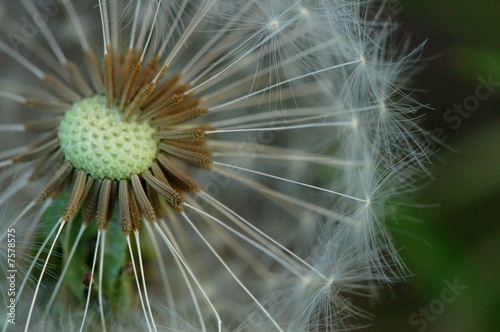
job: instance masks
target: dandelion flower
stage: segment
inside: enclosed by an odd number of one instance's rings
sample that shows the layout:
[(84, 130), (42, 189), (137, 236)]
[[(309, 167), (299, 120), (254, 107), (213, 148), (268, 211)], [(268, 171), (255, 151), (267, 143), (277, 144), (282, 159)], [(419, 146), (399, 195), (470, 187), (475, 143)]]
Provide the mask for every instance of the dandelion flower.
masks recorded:
[(0, 52), (4, 57), (0, 90), (4, 142), (0, 154), (3, 188), (0, 204), (10, 201), (26, 202), (18, 214), (1, 220), (2, 242), (5, 229), (28, 229), (16, 251), (31, 258), (27, 264), (18, 261), (20, 273), (12, 299), (16, 306), (16, 317), (7, 315), (4, 331), (12, 324), (28, 329), (95, 330), (199, 330), (208, 331), (262, 329), (279, 331), (349, 329), (349, 318), (368, 316), (349, 301), (349, 294), (370, 294), (372, 282), (391, 281), (405, 271), (384, 225), (386, 198), (401, 194), (407, 181), (425, 169), (426, 152), (420, 140), (423, 135), (410, 116), (418, 104), (404, 92), (405, 74), (420, 51), (393, 55), (387, 41), (394, 25), (381, 21), (368, 3), (339, 1), (255, 0), (97, 1), (22, 1), (5, 5), (1, 26)]

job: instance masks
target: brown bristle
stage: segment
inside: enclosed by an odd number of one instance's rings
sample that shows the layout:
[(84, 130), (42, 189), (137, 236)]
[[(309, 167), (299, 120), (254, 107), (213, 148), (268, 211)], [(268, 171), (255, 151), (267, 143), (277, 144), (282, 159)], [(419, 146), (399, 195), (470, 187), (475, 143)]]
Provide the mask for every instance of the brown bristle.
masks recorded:
[(73, 84), (81, 95), (88, 97), (92, 95), (94, 93), (83, 77), (82, 73), (80, 71), (76, 65), (73, 62), (69, 61), (65, 64), (65, 66), (69, 74), (70, 79)]
[(153, 82), (149, 84), (142, 87), (141, 89), (126, 108), (124, 111), (124, 119), (129, 121), (131, 117), (137, 112), (138, 112), (143, 105), (148, 99), (155, 89), (156, 88), (156, 84), (157, 83)]
[(126, 180), (120, 180), (119, 185), (119, 203), (120, 223), (121, 229), (123, 233), (128, 237), (133, 228), (131, 214), (129, 194), (128, 181)]
[(96, 216), (99, 197), (99, 191), (102, 181), (101, 179), (95, 179), (87, 195), (83, 204), (82, 210), (82, 214), (83, 224), (87, 225)]
[(69, 88), (68, 84), (63, 82), (55, 76), (49, 73), (44, 73), (43, 82), (54, 91), (54, 93), (64, 100), (73, 103), (81, 99), (81, 96), (76, 92)]
[(206, 142), (204, 141), (180, 142), (182, 141), (169, 141), (168, 144), (175, 147), (186, 150), (203, 154), (209, 157), (213, 156), (212, 155), (212, 151), (206, 147)]
[(129, 191), (129, 196), (128, 194), (129, 200), (130, 214), (132, 225), (132, 227), (134, 231), (139, 230), (141, 223), (141, 213), (140, 208), (136, 199), (130, 187), (130, 185), (128, 185)]
[(111, 189), (111, 183), (112, 181), (108, 179), (104, 179), (101, 184), (99, 192), (99, 196), (97, 209), (97, 213), (96, 215), (98, 228), (101, 230), (106, 228), (108, 217), (109, 205)]
[(71, 103), (63, 102), (65, 101), (48, 100), (44, 100), (39, 98), (27, 97), (24, 104), (31, 108), (36, 109), (41, 109), (44, 111), (58, 113), (62, 113), (71, 107)]
[(103, 58), (104, 81), (105, 92), (106, 96), (107, 107), (110, 108), (113, 106), (114, 102), (114, 84), (113, 79), (114, 81), (113, 73), (114, 69), (113, 66), (113, 62), (110, 58), (109, 53), (106, 53)]
[(163, 196), (169, 205), (173, 207), (175, 210), (180, 211), (182, 208), (182, 202), (183, 204), (182, 196), (169, 185), (162, 182), (155, 177), (148, 171), (141, 174), (145, 181), (154, 188), (156, 192)]
[(15, 157), (11, 159), (15, 163), (25, 162), (37, 159), (45, 155), (51, 154), (51, 153), (59, 148), (59, 139), (55, 138), (41, 145)]
[(175, 113), (177, 114), (169, 115), (164, 117), (160, 117), (152, 121), (152, 124), (158, 127), (162, 127), (180, 123), (194, 119), (202, 116), (208, 113), (207, 109), (199, 107), (195, 107), (190, 109), (185, 109), (180, 112)]
[(192, 141), (195, 141), (204, 139), (206, 135), (204, 130), (200, 128), (193, 128), (189, 129), (173, 130), (159, 132), (155, 134), (156, 138), (168, 140)]
[(152, 222), (156, 221), (156, 217), (154, 209), (151, 204), (143, 188), (140, 180), (138, 176), (135, 174), (131, 176), (131, 181), (134, 194), (137, 200), (137, 202), (143, 214), (148, 221)]
[(61, 220), (64, 222), (68, 221), (76, 212), (79, 208), (82, 202), (82, 194), (84, 193), (85, 185), (87, 177), (87, 173), (82, 170), (78, 170), (76, 178), (73, 183), (73, 188), (67, 201), (65, 209), (61, 216)]
[(102, 76), (100, 72), (97, 59), (95, 54), (92, 49), (88, 49), (84, 51), (84, 58), (86, 65), (87, 70), (90, 75), (90, 78), (92, 82), (94, 89), (97, 93), (104, 93), (104, 83), (102, 79)]
[(147, 64), (147, 65), (141, 73), (141, 75), (138, 81), (138, 85), (141, 86), (146, 85), (147, 83), (155, 80), (154, 77), (158, 72), (157, 70), (160, 59), (159, 55), (155, 55)]
[(135, 92), (136, 88), (137, 81), (142, 67), (142, 63), (140, 60), (133, 68), (130, 74), (124, 77), (125, 85), (122, 93), (120, 105), (120, 109), (125, 110), (133, 96), (133, 92)]
[(168, 185), (170, 185), (169, 181), (168, 180), (161, 169), (157, 162), (154, 162), (151, 168), (152, 171), (154, 176), (162, 182)]
[(170, 155), (174, 156), (189, 163), (193, 164), (200, 167), (205, 167), (211, 163), (210, 157), (204, 154), (188, 150), (170, 145), (166, 143), (160, 143), (159, 148), (163, 151)]
[(200, 100), (198, 99), (193, 99), (192, 96), (188, 95), (182, 95), (184, 98), (178, 103), (173, 105), (165, 110), (160, 116), (160, 118), (164, 116), (169, 116), (184, 112), (187, 110), (192, 109), (196, 107), (200, 104)]
[(122, 100), (125, 93), (127, 83), (128, 85), (130, 73), (132, 68), (132, 63), (139, 63), (140, 53), (136, 50), (131, 49), (133, 48), (129, 48), (125, 54), (124, 58), (122, 62), (123, 64), (121, 68), (121, 82), (119, 90), (121, 91), (120, 95), (122, 96)]
[(162, 204), (161, 206), (160, 198), (156, 191), (152, 186), (147, 183), (146, 184), (146, 192), (150, 200), (152, 206), (157, 216), (161, 216), (163, 213)]
[(59, 192), (61, 189), (60, 187), (70, 175), (73, 169), (73, 167), (69, 162), (65, 162), (61, 167), (37, 197), (37, 201), (43, 201), (48, 198), (52, 196), (55, 192)]
[(198, 185), (195, 180), (191, 177), (173, 162), (166, 156), (160, 153), (157, 158), (160, 163), (163, 167), (166, 172), (173, 178), (178, 186), (183, 190), (190, 192), (197, 192), (200, 190)]
[(38, 160), (33, 168), (34, 169), (33, 173), (29, 178), (30, 181), (34, 181), (45, 175), (54, 173), (54, 170), (62, 165), (64, 161), (64, 156), (60, 148), (53, 153), (49, 155), (47, 159), (41, 158)]
[(146, 109), (150, 107), (156, 107), (160, 104), (167, 98), (173, 95), (173, 91), (175, 91), (178, 82), (181, 76), (180, 74), (176, 74), (171, 77), (164, 83), (153, 93), (147, 103), (145, 103), (144, 108)]
[(143, 113), (139, 118), (139, 120), (143, 120), (150, 119), (154, 117), (159, 116), (162, 112), (166, 112), (184, 99), (185, 96), (181, 95), (174, 95), (169, 98), (168, 98), (160, 105), (158, 107), (145, 109), (144, 108)]
[(62, 117), (58, 116), (59, 117), (55, 117), (44, 120), (31, 121), (24, 123), (24, 125), (26, 129), (26, 131), (35, 132), (43, 132), (51, 130), (59, 125), (60, 121), (61, 121)]
[[(150, 103), (145, 104), (145, 110), (150, 110), (154, 109), (161, 108), (163, 104), (175, 95), (183, 99), (190, 98), (184, 93), (188, 90), (189, 86), (187, 85), (171, 84), (170, 85), (168, 81), (164, 84), (158, 89), (164, 92), (159, 95), (155, 93), (152, 97)], [(176, 77), (178, 76), (173, 76)]]

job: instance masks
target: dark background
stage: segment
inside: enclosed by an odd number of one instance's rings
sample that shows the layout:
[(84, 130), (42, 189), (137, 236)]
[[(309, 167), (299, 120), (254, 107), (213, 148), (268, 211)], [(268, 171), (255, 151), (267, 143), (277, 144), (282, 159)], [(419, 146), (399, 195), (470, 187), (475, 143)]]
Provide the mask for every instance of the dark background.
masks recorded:
[[(459, 0), (390, 0), (387, 9), (401, 25), (398, 31), (400, 37), (410, 35), (413, 48), (427, 40), (422, 57), (423, 71), (414, 77), (411, 86), (422, 91), (414, 94), (416, 99), (431, 106), (433, 110), (424, 110), (422, 126), (439, 138), (430, 170), (434, 178), (413, 198), (414, 206), (400, 208), (390, 227), (397, 245), (412, 274), (405, 282), (387, 287), (371, 310), (374, 314), (373, 324), (364, 331), (498, 331), (500, 327), (500, 264), (498, 258), (500, 251), (500, 15), (500, 3), (496, 0), (469, 1)], [(482, 84), (480, 78), (497, 82), (487, 98), (477, 99), (475, 90)], [(462, 114), (453, 111), (462, 105)], [(489, 90), (479, 88), (484, 95)], [(463, 107), (469, 102), (468, 111)]]

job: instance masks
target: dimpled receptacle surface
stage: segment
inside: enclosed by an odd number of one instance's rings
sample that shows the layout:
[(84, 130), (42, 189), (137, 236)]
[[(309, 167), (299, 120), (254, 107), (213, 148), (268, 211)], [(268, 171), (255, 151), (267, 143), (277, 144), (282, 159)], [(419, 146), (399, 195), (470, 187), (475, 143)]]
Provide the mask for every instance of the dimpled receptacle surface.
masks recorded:
[(152, 164), (158, 152), (158, 142), (154, 136), (156, 130), (147, 122), (138, 122), (133, 119), (129, 121), (124, 121), (120, 110), (114, 107), (106, 108), (106, 99), (102, 96), (93, 96), (74, 103), (61, 122), (58, 133), (60, 145), (65, 157), (75, 168), (84, 170), (95, 179), (108, 179), (113, 180), (130, 179), (132, 174), (139, 174), (147, 170)]

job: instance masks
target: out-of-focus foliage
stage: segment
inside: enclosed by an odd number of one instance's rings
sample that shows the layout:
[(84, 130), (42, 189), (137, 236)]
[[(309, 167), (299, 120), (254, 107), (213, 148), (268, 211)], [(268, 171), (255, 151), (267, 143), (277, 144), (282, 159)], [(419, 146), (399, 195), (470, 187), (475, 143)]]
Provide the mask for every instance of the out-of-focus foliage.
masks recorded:
[[(444, 138), (432, 159), (434, 165), (431, 170), (434, 178), (415, 198), (415, 207), (403, 207), (398, 210), (393, 230), (394, 236), (409, 267), (416, 274), (407, 279), (408, 284), (384, 291), (382, 301), (387, 305), (376, 313), (374, 323), (368, 331), (496, 331), (500, 325), (498, 314), (500, 310), (500, 223), (500, 26), (498, 1), (484, 0), (479, 2), (459, 1), (406, 0), (401, 2), (399, 20), (403, 22), (402, 31), (414, 35), (414, 43), (420, 42), (418, 38), (429, 39), (423, 54), (425, 68), (413, 85), (427, 89), (423, 96), (433, 107), (425, 116), (424, 127), (431, 132), (437, 128), (442, 130)], [(479, 102), (479, 107), (466, 118), (454, 130), (442, 115), (456, 104), (463, 104), (467, 97), (474, 96), (480, 83), (479, 77), (492, 79), (494, 90), (487, 99)], [(450, 296), (446, 281), (455, 282), (464, 287), (450, 304), (442, 300), (443, 291)]]

